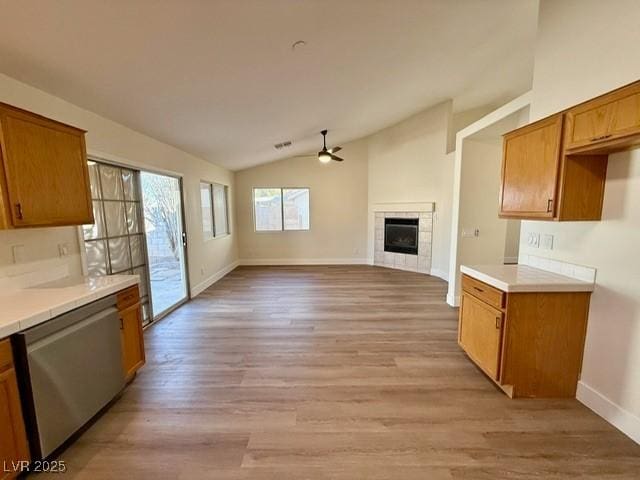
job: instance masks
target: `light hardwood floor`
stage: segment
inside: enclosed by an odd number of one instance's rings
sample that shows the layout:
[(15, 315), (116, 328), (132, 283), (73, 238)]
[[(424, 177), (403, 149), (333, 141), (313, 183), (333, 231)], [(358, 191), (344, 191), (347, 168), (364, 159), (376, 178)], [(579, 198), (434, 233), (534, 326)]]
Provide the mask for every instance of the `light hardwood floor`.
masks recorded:
[(640, 447), (575, 400), (510, 400), (467, 360), (456, 343), (457, 311), (444, 304), (446, 283), (434, 277), (368, 266), (241, 267), (146, 332), (147, 364), (120, 399), (81, 438), (61, 455), (70, 468), (65, 478), (202, 479), (246, 480), (317, 479), (417, 480), (464, 479), (638, 479), (640, 474)]

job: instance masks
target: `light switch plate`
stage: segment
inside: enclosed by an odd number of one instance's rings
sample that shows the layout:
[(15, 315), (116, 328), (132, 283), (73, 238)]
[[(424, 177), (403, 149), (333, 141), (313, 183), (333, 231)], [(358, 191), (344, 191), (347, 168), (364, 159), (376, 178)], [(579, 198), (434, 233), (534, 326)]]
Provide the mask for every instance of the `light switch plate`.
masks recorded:
[(543, 236), (542, 234), (541, 244), (541, 248), (542, 248), (546, 250), (552, 250), (553, 248), (554, 236), (551, 234), (544, 234)]
[(474, 228), (472, 229), (463, 229), (462, 232), (462, 237), (465, 238), (472, 238), (479, 237), (480, 233), (479, 228)]

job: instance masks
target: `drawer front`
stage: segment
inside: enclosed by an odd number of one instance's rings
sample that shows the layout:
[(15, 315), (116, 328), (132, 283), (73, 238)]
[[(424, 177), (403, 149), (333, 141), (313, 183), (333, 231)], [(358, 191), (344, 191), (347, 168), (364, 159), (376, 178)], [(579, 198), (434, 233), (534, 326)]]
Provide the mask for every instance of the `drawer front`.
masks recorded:
[(473, 361), (488, 375), (494, 380), (498, 380), (500, 371), (501, 346), (504, 317), (502, 312), (489, 306), (468, 293), (463, 292), (460, 310), (459, 327), (459, 344)]
[(567, 149), (576, 148), (592, 144), (597, 144), (610, 141), (622, 137), (640, 133), (640, 83), (636, 83), (578, 106), (570, 110), (567, 115)]
[(139, 293), (138, 284), (121, 291), (117, 295), (117, 304), (118, 310), (122, 310), (135, 304), (139, 302)]
[(4, 340), (0, 341), (0, 371), (13, 367), (13, 358), (11, 345), (9, 338)]
[(472, 295), (494, 307), (500, 309), (504, 307), (504, 299), (505, 293), (502, 291), (464, 274), (462, 280), (462, 288), (464, 292), (467, 292)]

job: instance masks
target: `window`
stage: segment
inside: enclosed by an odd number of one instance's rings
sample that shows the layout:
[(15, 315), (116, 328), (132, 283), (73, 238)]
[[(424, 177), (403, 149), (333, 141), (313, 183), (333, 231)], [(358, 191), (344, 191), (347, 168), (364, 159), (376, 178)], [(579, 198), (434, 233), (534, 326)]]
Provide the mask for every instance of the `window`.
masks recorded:
[(310, 192), (308, 188), (254, 188), (253, 195), (255, 227), (255, 231), (270, 231), (309, 230), (310, 210), (309, 206)]
[(214, 229), (215, 236), (225, 235), (229, 233), (227, 207), (227, 187), (219, 184), (213, 184), (212, 188), (213, 194), (213, 207)]
[(140, 276), (140, 292), (143, 314), (143, 326), (151, 321), (151, 311), (149, 297), (148, 256), (146, 250), (144, 215), (142, 211), (140, 197), (139, 172), (131, 169), (89, 160), (88, 166), (95, 223), (82, 226), (86, 262), (88, 275), (95, 276), (118, 274), (136, 274)]
[(205, 240), (229, 234), (228, 215), (228, 187), (220, 184), (200, 182), (200, 190), (202, 217), (202, 222), (203, 236)]
[(213, 238), (214, 234), (213, 227), (213, 211), (212, 206), (211, 185), (207, 183), (200, 183), (201, 208), (202, 210), (202, 222), (203, 236), (205, 240)]

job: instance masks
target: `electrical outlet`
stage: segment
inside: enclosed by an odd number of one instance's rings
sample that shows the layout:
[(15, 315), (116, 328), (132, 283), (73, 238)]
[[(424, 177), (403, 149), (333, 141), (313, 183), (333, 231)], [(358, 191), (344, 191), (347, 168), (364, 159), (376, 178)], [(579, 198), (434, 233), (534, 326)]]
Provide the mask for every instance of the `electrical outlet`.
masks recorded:
[(542, 236), (541, 243), (541, 248), (545, 249), (546, 250), (551, 250), (553, 249), (554, 237), (552, 234), (545, 234)]
[(534, 248), (539, 248), (540, 244), (540, 234), (536, 232), (529, 232), (528, 234), (527, 241), (528, 245)]
[(13, 259), (14, 263), (20, 263), (24, 262), (25, 258), (25, 248), (23, 244), (19, 244), (17, 245), (13, 245), (12, 247), (12, 251)]

